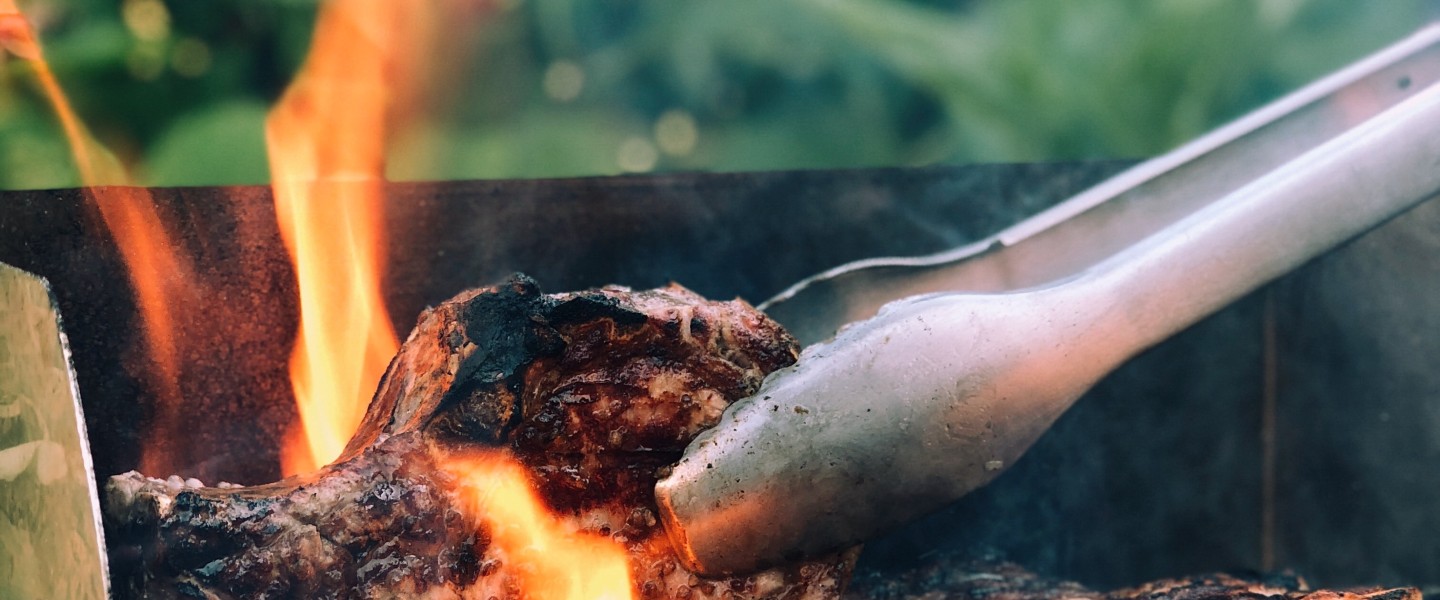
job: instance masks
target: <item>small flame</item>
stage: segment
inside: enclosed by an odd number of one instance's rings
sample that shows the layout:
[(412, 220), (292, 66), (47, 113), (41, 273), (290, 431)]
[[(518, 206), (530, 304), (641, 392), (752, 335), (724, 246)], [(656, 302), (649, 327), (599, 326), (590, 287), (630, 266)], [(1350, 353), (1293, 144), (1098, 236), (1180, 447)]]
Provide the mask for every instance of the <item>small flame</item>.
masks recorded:
[(457, 491), (463, 511), (482, 520), (492, 539), (491, 552), (504, 557), (501, 568), (518, 579), (526, 598), (533, 600), (629, 600), (635, 597), (626, 553), (620, 545), (606, 537), (581, 531), (552, 515), (530, 483), (524, 468), (505, 455), (497, 453), (461, 458), (451, 458), (443, 467), (458, 479)]
[[(126, 264), (143, 318), (145, 335), (150, 357), (154, 364), (148, 384), (161, 401), (154, 425), (161, 435), (173, 434), (179, 410), (179, 354), (175, 341), (175, 319), (170, 307), (171, 301), (191, 295), (192, 266), (176, 252), (173, 237), (163, 224), (152, 197), (142, 188), (129, 187), (131, 180), (127, 171), (92, 135), (73, 109), (43, 55), (42, 46), (29, 23), (12, 0), (0, 0), (0, 47), (30, 62), (42, 91), (51, 104), (71, 149), (81, 181), (110, 231)], [(142, 458), (142, 468), (158, 472), (164, 469), (161, 456), (154, 451), (159, 445), (148, 445)]]
[(290, 368), (303, 435), (292, 435), (282, 452), (282, 471), (287, 475), (306, 472), (337, 458), (358, 425), (373, 391), (399, 344), (380, 295), (383, 267), (382, 211), (386, 128), (393, 88), (404, 85), (409, 69), (399, 68), (394, 58), (407, 42), (407, 4), (385, 0), (341, 0), (322, 6), (309, 56), (279, 104), (270, 112), (266, 127), (275, 200), (281, 234), (295, 264), (300, 296), (301, 324)]

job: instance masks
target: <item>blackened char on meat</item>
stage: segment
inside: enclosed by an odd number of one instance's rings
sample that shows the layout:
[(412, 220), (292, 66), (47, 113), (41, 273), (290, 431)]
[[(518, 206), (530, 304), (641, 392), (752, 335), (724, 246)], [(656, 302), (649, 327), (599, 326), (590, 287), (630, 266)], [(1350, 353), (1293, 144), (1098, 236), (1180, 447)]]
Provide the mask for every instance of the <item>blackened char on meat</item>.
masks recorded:
[(448, 456), (482, 447), (506, 449), (528, 469), (550, 507), (581, 529), (614, 537), (626, 547), (641, 598), (836, 598), (848, 578), (855, 551), (738, 578), (710, 579), (683, 571), (657, 522), (653, 494), (657, 471), (674, 462), (694, 435), (715, 423), (726, 405), (753, 392), (765, 375), (796, 360), (798, 344), (775, 323), (743, 302), (710, 302), (678, 286), (638, 292), (616, 287), (554, 296), (541, 294), (534, 282), (519, 275), (500, 287), (468, 291), (425, 312), (387, 371), (359, 429), (338, 460), (316, 473), (253, 487), (205, 487), (131, 473), (111, 478), (105, 503), (118, 593), (131, 596), (205, 598), (361, 598), (417, 595), (429, 598), (517, 598), (523, 595), (514, 576), (489, 551), (489, 534), (475, 516), (459, 512), (454, 479), (438, 466)]

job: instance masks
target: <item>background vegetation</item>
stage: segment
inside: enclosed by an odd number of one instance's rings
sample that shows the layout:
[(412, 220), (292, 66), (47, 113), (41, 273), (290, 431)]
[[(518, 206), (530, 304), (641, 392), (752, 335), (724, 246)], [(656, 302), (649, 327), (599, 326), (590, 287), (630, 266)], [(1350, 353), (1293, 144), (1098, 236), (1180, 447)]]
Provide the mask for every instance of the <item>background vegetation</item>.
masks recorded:
[[(750, 170), (1149, 156), (1160, 152), (1402, 36), (1436, 16), (1436, 0), (813, 0), (494, 0), (489, 10), (476, 10), (474, 34), (435, 60), (463, 65), (431, 117), (390, 164), (392, 179), (543, 177), (659, 170)], [(262, 119), (305, 54), (317, 4), (314, 0), (20, 0), (42, 34), (52, 66), (96, 133), (152, 186), (266, 182)], [(0, 189), (74, 186), (76, 177), (52, 116), (38, 95), (24, 60), (0, 61)]]

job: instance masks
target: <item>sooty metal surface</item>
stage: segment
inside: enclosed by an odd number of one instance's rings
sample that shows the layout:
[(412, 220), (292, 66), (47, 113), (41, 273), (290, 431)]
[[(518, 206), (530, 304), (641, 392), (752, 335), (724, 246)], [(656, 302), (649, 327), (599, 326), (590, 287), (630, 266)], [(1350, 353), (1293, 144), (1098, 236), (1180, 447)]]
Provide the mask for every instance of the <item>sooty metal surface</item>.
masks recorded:
[[(904, 566), (937, 549), (992, 546), (1040, 573), (1104, 587), (1187, 573), (1250, 567), (1295, 567), (1320, 584), (1440, 584), (1440, 480), (1432, 475), (1440, 450), (1440, 375), (1429, 362), (1440, 353), (1440, 295), (1433, 292), (1440, 249), (1440, 208), (1431, 203), (1218, 314), (1126, 365), (1088, 394), (1007, 475), (950, 508), (871, 545), (861, 563), (874, 572)], [(933, 252), (984, 236), (1078, 191), (1123, 167), (1120, 163), (958, 166), (954, 167), (391, 185), (387, 217), (390, 259), (385, 292), (392, 319), (403, 336), (422, 307), (520, 269), (554, 291), (614, 283), (643, 287), (675, 280), (705, 295), (759, 301), (819, 269), (862, 257)], [(186, 401), (186, 435), (160, 440), (144, 431), (154, 411), (144, 391), (149, 368), (133, 295), (114, 244), (79, 192), (71, 190), (0, 193), (0, 260), (50, 278), (71, 334), (99, 477), (138, 467), (142, 444), (168, 444), (173, 470), (185, 476), (250, 483), (276, 478), (278, 440), (294, 416), (286, 368), (297, 315), (293, 274), (275, 228), (268, 189), (244, 187), (153, 190), (163, 211), (174, 219), (203, 284), (191, 311), (181, 388)]]

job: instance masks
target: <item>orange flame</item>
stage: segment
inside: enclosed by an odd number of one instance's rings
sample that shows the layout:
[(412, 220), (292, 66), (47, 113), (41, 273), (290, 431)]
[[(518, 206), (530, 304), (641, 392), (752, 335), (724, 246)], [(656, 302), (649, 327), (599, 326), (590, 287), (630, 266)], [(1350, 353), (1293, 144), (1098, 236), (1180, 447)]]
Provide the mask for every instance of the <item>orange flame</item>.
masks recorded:
[(391, 102), (390, 92), (409, 71), (394, 61), (408, 41), (407, 4), (384, 0), (341, 0), (323, 5), (308, 58), (278, 105), (270, 113), (266, 126), (275, 201), (282, 236), (295, 264), (300, 293), (301, 325), (291, 364), (291, 376), (304, 436), (294, 435), (282, 451), (282, 471), (287, 475), (309, 471), (337, 457), (358, 425), (379, 378), (399, 346), (379, 291), (383, 272), (382, 210), (386, 128)]
[[(310, 470), (338, 456), (362, 416), (371, 392), (398, 345), (379, 293), (383, 264), (382, 210), (386, 120), (395, 116), (387, 90), (412, 70), (398, 58), (418, 47), (424, 28), (395, 26), (409, 21), (401, 3), (385, 0), (338, 0), (324, 5), (308, 61), (266, 123), (277, 215), (284, 242), (295, 262), (301, 297), (301, 328), (291, 366), (303, 434), (281, 453), (286, 475)], [(158, 425), (162, 434), (174, 434), (179, 397), (179, 367), (172, 305), (194, 295), (193, 266), (180, 255), (149, 194), (141, 188), (93, 188), (101, 183), (127, 183), (130, 179), (118, 162), (98, 145), (75, 114), (42, 57), (40, 45), (12, 0), (0, 0), (0, 47), (32, 62), (74, 151), (77, 167), (126, 261), (145, 319), (146, 338), (160, 374), (158, 386), (166, 412)], [(551, 514), (518, 463), (499, 454), (449, 460), (443, 467), (455, 475), (462, 510), (484, 522), (504, 572), (517, 579), (527, 598), (538, 600), (633, 600), (635, 595), (625, 550), (609, 538), (584, 532)], [(157, 473), (168, 469), (152, 461), (148, 446), (143, 468)]]
[(481, 517), (492, 538), (491, 552), (504, 557), (501, 568), (518, 579), (526, 598), (533, 600), (629, 600), (635, 598), (627, 556), (621, 546), (607, 537), (576, 530), (573, 526), (552, 516), (530, 483), (524, 468), (505, 455), (496, 453), (464, 458), (452, 458), (443, 466), (458, 480), (457, 493), (466, 514)]
[[(95, 140), (73, 109), (44, 57), (41, 45), (29, 23), (12, 0), (0, 0), (0, 46), (31, 63), (36, 78), (57, 116), (71, 149), (81, 181), (112, 234), (126, 264), (144, 320), (144, 330), (150, 356), (155, 364), (149, 384), (161, 400), (155, 426), (163, 433), (169, 433), (176, 419), (179, 400), (179, 354), (174, 341), (174, 320), (168, 300), (183, 298), (189, 293), (193, 267), (175, 251), (172, 236), (163, 225), (151, 196), (143, 188), (98, 186), (129, 186), (130, 178), (123, 166)], [(159, 445), (149, 445), (142, 459), (142, 468), (159, 472), (158, 455), (151, 451)]]

